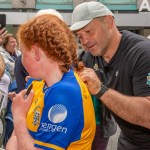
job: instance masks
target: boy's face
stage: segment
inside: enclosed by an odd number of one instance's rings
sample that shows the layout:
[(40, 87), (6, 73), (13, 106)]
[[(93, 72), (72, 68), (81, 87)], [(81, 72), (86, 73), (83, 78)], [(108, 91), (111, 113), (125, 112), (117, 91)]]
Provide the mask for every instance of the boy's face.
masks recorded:
[(38, 78), (38, 64), (34, 56), (34, 52), (31, 47), (31, 50), (29, 50), (23, 45), (25, 44), (20, 43), (20, 48), (22, 52), (22, 63), (25, 68), (31, 77)]

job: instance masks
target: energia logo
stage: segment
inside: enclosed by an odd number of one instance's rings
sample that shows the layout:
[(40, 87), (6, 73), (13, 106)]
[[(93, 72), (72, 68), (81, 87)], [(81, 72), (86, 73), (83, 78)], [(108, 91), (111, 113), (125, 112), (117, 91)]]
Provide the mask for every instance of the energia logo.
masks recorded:
[(148, 73), (147, 78), (147, 84), (150, 85), (150, 73)]
[(51, 122), (55, 123), (59, 123), (65, 120), (67, 116), (67, 111), (66, 107), (61, 104), (57, 104), (53, 106), (52, 106), (49, 111), (48, 113), (48, 117)]

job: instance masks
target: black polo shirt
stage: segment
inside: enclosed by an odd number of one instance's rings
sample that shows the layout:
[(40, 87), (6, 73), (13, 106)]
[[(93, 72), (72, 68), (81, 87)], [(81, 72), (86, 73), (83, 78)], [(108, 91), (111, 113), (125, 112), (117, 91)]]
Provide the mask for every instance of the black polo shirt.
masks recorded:
[[(130, 96), (150, 96), (150, 40), (142, 36), (134, 34), (134, 33), (127, 31), (122, 31), (122, 38), (116, 53), (113, 57), (109, 63), (107, 63), (100, 57), (95, 57), (88, 53), (86, 53), (87, 56), (83, 58), (86, 66), (89, 67), (94, 68), (97, 74), (102, 81), (103, 82), (109, 87), (118, 91), (123, 94)], [(121, 129), (121, 135), (119, 139), (118, 150), (150, 150), (150, 130), (140, 126), (136, 125), (134, 125), (122, 119), (114, 114), (114, 117), (116, 121)], [(131, 115), (133, 114), (128, 114)]]

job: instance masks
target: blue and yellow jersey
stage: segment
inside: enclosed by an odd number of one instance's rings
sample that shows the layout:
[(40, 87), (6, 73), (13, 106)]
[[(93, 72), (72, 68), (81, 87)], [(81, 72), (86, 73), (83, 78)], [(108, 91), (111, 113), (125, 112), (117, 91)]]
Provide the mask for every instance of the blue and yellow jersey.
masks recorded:
[(78, 75), (71, 70), (64, 74), (62, 79), (58, 82), (51, 86), (52, 87), (45, 88), (45, 83), (43, 80), (39, 81), (32, 81), (33, 86), (33, 90), (35, 94), (34, 97), (33, 102), (28, 113), (27, 118), (27, 124), (29, 131), (31, 135), (35, 140), (35, 147), (50, 150), (91, 150), (92, 141), (93, 141), (95, 133), (95, 118), (93, 105), (92, 100), (87, 88), (78, 76)]

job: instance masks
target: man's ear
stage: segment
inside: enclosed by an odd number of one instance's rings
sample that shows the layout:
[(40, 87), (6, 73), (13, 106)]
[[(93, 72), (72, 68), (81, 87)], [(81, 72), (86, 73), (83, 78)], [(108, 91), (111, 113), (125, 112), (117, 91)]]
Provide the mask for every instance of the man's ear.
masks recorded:
[(109, 27), (109, 29), (112, 29), (114, 25), (114, 17), (109, 15), (106, 16), (106, 21)]
[(33, 45), (31, 48), (32, 53), (34, 58), (35, 58), (35, 60), (39, 61), (40, 59), (41, 54), (40, 53), (40, 49), (37, 45)]

